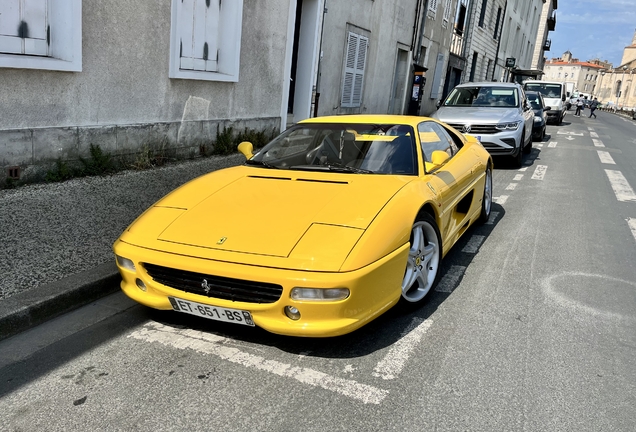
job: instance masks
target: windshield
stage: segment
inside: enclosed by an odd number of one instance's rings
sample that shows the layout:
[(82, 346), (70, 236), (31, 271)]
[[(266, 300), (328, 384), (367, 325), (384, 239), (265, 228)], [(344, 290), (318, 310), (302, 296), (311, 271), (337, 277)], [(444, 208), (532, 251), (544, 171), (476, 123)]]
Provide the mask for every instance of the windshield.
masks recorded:
[(517, 89), (508, 87), (480, 87), (476, 86), (474, 87), (456, 87), (447, 98), (444, 103), (444, 106), (471, 107), (519, 107), (519, 99)]
[(351, 173), (417, 175), (416, 153), (413, 128), (407, 125), (386, 124), (300, 124), (288, 129), (258, 152), (252, 159), (248, 160), (245, 164), (267, 168), (290, 170), (327, 171)]
[(560, 98), (561, 94), (562, 86), (559, 84), (532, 83), (531, 83), (525, 83), (525, 89), (529, 91), (536, 91), (541, 93), (544, 97), (551, 98)]

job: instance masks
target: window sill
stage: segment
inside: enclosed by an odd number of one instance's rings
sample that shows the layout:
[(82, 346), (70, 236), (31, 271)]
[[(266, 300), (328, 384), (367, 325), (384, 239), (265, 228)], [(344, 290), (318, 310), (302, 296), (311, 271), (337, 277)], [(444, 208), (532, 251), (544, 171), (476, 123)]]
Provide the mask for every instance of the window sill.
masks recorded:
[(43, 70), (77, 72), (81, 72), (82, 68), (81, 53), (78, 57), (80, 58), (71, 61), (64, 60), (50, 57), (43, 57), (15, 54), (0, 54), (0, 68), (36, 69)]

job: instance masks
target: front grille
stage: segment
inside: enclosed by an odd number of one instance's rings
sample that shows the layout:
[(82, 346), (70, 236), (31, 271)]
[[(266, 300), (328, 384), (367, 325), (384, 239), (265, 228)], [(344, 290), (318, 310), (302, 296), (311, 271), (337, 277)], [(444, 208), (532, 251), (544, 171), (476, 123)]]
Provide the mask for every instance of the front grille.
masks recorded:
[[(471, 124), (471, 130), (468, 134), (494, 134), (500, 132), (502, 132), (497, 129), (495, 124)], [(465, 133), (462, 130), (465, 124), (458, 123), (448, 123), (448, 125), (454, 128), (461, 133)]]
[(170, 268), (144, 262), (143, 266), (154, 281), (169, 287), (190, 293), (201, 295), (209, 297), (240, 302), (257, 303), (274, 303), (279, 299), (282, 293), (282, 286), (276, 284), (250, 281), (211, 275)]

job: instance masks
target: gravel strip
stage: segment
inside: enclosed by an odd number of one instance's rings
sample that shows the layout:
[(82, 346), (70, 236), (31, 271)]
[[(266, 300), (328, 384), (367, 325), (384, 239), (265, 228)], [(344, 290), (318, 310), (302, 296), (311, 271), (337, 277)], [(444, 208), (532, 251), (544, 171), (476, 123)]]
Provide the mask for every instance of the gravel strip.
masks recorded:
[(142, 171), (126, 171), (111, 176), (79, 178), (60, 183), (31, 185), (11, 190), (0, 190), (0, 238), (2, 242), (2, 252), (0, 260), (0, 300), (11, 296), (95, 267), (103, 263), (113, 260), (112, 245), (124, 229), (143, 211), (169, 192), (188, 181), (211, 171), (240, 164), (246, 159), (240, 154), (224, 157), (215, 157), (183, 162), (165, 167)]

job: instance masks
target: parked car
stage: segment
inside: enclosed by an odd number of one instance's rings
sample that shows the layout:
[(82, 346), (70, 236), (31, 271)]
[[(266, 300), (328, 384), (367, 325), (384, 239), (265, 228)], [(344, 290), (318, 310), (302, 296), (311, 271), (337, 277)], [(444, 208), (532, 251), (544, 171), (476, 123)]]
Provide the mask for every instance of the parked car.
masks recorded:
[(547, 113), (550, 109), (550, 107), (545, 105), (544, 99), (541, 93), (533, 91), (527, 91), (526, 96), (534, 112), (533, 132), (532, 135), (534, 140), (542, 142), (545, 136), (547, 120)]
[(566, 115), (568, 109), (567, 102), (566, 88), (565, 83), (544, 81), (528, 81), (524, 83), (524, 91), (536, 91), (542, 94), (546, 104), (552, 108), (547, 113), (548, 119), (558, 125), (562, 123), (563, 119)]
[(474, 137), (463, 135), (433, 119), (414, 116), (357, 115), (314, 118), (297, 123), (254, 154), (252, 143), (242, 142), (238, 149), (247, 159), (243, 165), (212, 172), (194, 180), (167, 195), (139, 217), (114, 244), (115, 259), (122, 277), (121, 289), (134, 300), (149, 307), (180, 312), (211, 320), (259, 328), (285, 335), (324, 337), (342, 335), (361, 327), (401, 301), (409, 303), (421, 303), (439, 280), (443, 257), (472, 223), (488, 221), (492, 202), (492, 158)]
[(455, 87), (438, 108), (432, 117), (448, 124), (462, 133), (474, 135), (491, 155), (502, 155), (512, 157), (517, 167), (522, 165), (522, 152), (529, 153), (532, 148), (532, 132), (534, 117), (534, 113), (527, 101), (523, 88), (516, 83), (480, 82), (461, 84)]

